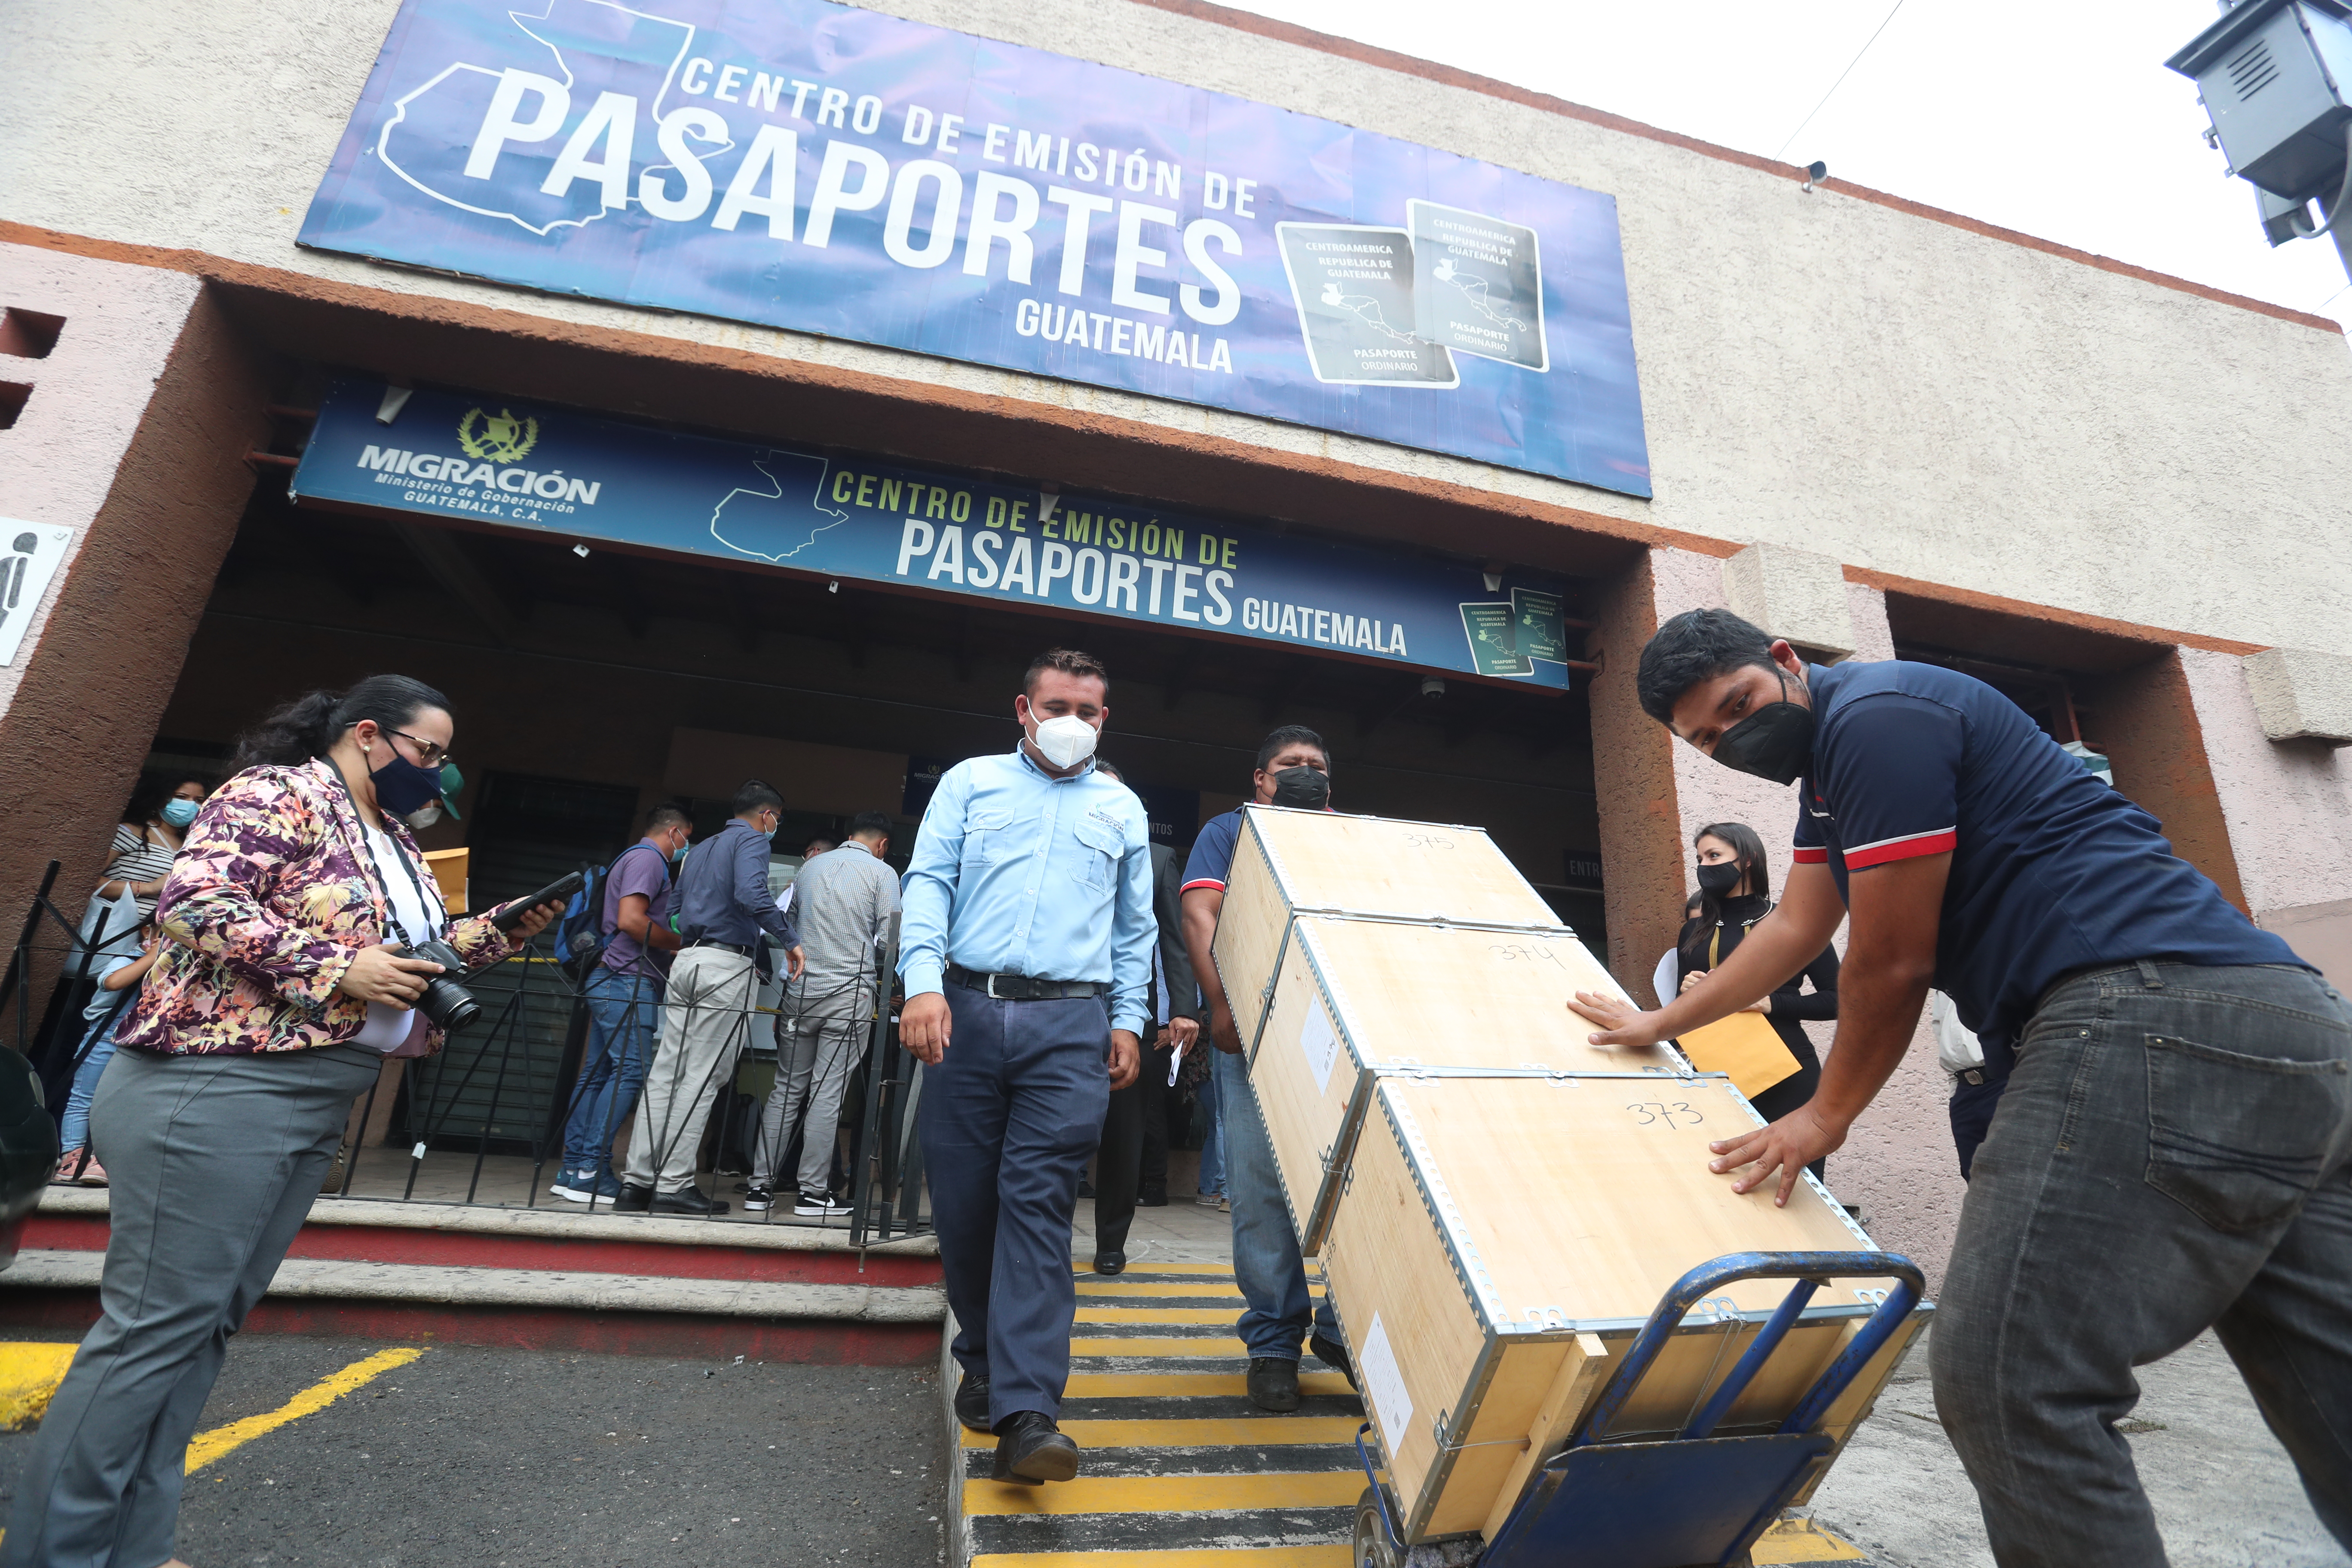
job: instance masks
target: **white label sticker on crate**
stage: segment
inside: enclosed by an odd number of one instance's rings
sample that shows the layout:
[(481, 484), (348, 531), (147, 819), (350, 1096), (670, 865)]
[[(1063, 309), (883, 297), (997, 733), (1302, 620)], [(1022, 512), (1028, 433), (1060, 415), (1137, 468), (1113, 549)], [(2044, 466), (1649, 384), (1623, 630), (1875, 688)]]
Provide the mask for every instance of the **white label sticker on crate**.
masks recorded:
[(1409, 1430), (1413, 1406), (1380, 1315), (1376, 1311), (1357, 1364), (1364, 1394), (1371, 1400), (1380, 1430), (1392, 1456)]
[(1328, 1079), (1337, 1056), (1338, 1039), (1319, 998), (1310, 1000), (1303, 1025), (1299, 1044), (1317, 1083), (1318, 1095), (1328, 1090)]

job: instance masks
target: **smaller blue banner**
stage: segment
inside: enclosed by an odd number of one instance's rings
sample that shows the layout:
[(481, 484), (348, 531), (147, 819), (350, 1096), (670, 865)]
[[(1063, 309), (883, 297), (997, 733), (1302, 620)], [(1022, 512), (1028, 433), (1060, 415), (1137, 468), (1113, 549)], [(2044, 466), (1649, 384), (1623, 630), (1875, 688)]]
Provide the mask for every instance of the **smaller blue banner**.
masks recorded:
[(1151, 624), (1171, 631), (1279, 643), (1349, 658), (1564, 689), (1569, 685), (1560, 580), (1513, 571), (1491, 589), (1478, 566), (1409, 553), (1322, 542), (1141, 503), (1034, 489), (866, 458), (674, 433), (503, 399), (416, 390), (389, 426), (378, 422), (383, 385), (345, 381), (330, 391), (291, 485), (296, 499), (445, 518), (887, 584), (921, 592)]

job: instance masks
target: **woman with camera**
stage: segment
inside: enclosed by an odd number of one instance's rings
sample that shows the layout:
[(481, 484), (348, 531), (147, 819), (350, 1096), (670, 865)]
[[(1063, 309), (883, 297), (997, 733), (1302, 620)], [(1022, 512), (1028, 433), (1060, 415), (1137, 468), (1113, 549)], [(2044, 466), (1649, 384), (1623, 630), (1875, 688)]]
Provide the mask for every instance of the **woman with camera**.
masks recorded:
[[(444, 965), (487, 966), (516, 950), (560, 910), (551, 903), (523, 912), (503, 931), (487, 917), (451, 922), (403, 817), (436, 798), (454, 730), (446, 698), (407, 677), (373, 676), (341, 694), (315, 692), (276, 712), (240, 743), (237, 773), (195, 818), (157, 900), (157, 921), (173, 941), (117, 1034), (118, 1052), (90, 1107), (91, 1146), (103, 1153), (112, 1184), (110, 1243), (101, 1288), (101, 1312), (51, 1403), (17, 1483), (0, 1568), (101, 1562), (133, 1568), (171, 1563), (185, 1449), (234, 1333), (268, 1287), (315, 1198), (356, 1099), (374, 1082), (385, 1055), (428, 1055), (442, 1044), (441, 1019), (464, 1000)], [(446, 963), (404, 953), (428, 944)]]

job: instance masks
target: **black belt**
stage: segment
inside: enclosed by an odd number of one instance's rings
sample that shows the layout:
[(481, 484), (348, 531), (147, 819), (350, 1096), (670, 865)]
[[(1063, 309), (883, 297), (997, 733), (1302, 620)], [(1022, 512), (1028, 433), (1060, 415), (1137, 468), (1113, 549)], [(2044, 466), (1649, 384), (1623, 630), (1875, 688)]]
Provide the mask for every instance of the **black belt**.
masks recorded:
[(1100, 983), (1039, 979), (1022, 975), (981, 973), (954, 964), (946, 968), (946, 979), (960, 986), (983, 993), (993, 999), (1023, 1001), (1045, 999), (1090, 998), (1099, 996), (1108, 988)]
[(711, 948), (725, 951), (743, 957), (756, 959), (757, 955), (753, 946), (705, 938), (690, 940), (682, 945), (687, 948)]

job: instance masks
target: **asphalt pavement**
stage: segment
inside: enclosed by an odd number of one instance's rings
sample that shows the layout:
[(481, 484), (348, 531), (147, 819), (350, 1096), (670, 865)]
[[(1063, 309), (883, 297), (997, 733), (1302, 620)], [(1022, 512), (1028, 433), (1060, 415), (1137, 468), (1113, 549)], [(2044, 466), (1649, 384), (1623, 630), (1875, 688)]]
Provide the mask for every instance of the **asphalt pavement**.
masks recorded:
[[(419, 1358), (227, 1452), (188, 1478), (178, 1548), (198, 1568), (299, 1564), (329, 1568), (618, 1568), (672, 1563), (717, 1568), (788, 1563), (862, 1568), (908, 1568), (942, 1560), (943, 1437), (935, 1369), (688, 1362), (428, 1346)], [(234, 1345), (200, 1431), (278, 1410), (304, 1389), (385, 1347), (383, 1342), (257, 1335)], [(12, 1501), (30, 1434), (0, 1436), (0, 1497)]]

